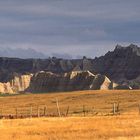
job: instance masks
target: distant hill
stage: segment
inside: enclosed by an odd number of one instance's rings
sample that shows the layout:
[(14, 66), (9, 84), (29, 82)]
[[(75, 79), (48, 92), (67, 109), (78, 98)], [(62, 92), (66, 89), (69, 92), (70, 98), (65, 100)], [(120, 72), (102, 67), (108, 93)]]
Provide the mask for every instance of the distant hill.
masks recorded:
[(105, 55), (98, 58), (95, 58), (93, 61), (93, 68), (96, 72), (100, 72), (101, 74), (105, 74), (110, 78), (116, 82), (121, 83), (128, 84), (128, 82), (131, 86), (135, 87), (140, 88), (140, 52), (140, 48), (136, 45), (132, 44), (128, 45), (130, 46), (124, 47), (120, 45), (117, 45), (114, 50), (114, 51), (106, 53)]
[(56, 74), (51, 72), (47, 72), (42, 71), (32, 74), (20, 75), (16, 73), (14, 74), (14, 78), (5, 83), (0, 83), (0, 93), (11, 93), (9, 94), (18, 93), (28, 92), (33, 93), (41, 93), (56, 92), (71, 91), (90, 90), (100, 90), (119, 89), (131, 89), (131, 87), (122, 85), (120, 83), (120, 85), (111, 81), (110, 80), (109, 78), (104, 75), (98, 74), (94, 75), (94, 74), (88, 71), (73, 71), (66, 73), (60, 74)]
[(93, 59), (89, 59), (85, 57), (81, 59), (62, 59), (54, 57), (46, 59), (29, 59), (9, 58), (1, 57), (0, 60), (0, 82), (7, 82), (12, 79), (14, 78), (15, 73), (22, 75), (25, 74), (32, 74), (36, 73), (40, 71), (47, 71), (58, 74), (74, 71), (89, 71), (96, 75), (97, 74), (99, 74), (107, 76), (112, 82), (132, 87), (134, 89), (140, 89), (140, 49), (137, 45), (131, 44), (129, 46), (125, 47), (118, 45), (116, 46), (114, 50), (110, 52), (111, 51), (108, 52), (103, 56)]
[(25, 58), (23, 59), (30, 58), (46, 58), (48, 57), (44, 54), (35, 50), (30, 48), (26, 49), (16, 48), (2, 48), (4, 47), (0, 48), (0, 57), (10, 57), (15, 58), (13, 57), (21, 58)]

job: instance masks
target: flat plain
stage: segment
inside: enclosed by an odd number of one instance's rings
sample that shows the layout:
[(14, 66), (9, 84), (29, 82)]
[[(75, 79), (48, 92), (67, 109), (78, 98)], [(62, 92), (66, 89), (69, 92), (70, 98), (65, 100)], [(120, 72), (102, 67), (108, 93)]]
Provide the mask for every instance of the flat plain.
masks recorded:
[[(47, 116), (45, 117), (34, 118), (14, 119), (0, 119), (0, 133), (1, 131), (0, 139), (7, 140), (70, 140), (87, 140), (91, 139), (107, 140), (140, 140), (140, 116), (139, 112), (140, 96), (140, 91), (128, 90), (115, 90), (109, 91), (80, 91), (59, 93), (39, 94), (28, 94), (5, 96), (1, 95), (0, 100), (0, 104), (1, 114), (15, 114), (15, 109), (18, 110), (18, 115), (25, 114), (29, 114), (30, 107), (32, 106), (32, 113), (35, 114), (37, 113), (37, 108), (40, 107), (40, 114), (43, 114), (44, 105), (47, 109)], [(119, 114), (115, 115), (112, 114), (113, 103), (119, 103)], [(49, 117), (53, 114), (58, 115), (57, 109), (56, 98), (58, 101), (60, 110), (62, 117)], [(62, 116), (66, 113), (68, 108), (69, 108), (68, 116)], [(82, 111), (84, 107), (85, 112)]]

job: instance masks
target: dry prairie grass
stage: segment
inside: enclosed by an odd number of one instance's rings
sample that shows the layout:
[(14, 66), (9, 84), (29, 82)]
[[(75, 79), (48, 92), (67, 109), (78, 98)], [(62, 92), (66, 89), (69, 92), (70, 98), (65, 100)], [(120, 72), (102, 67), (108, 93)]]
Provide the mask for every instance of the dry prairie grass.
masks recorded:
[[(70, 116), (74, 116), (77, 115), (77, 117), (72, 117), (50, 118), (38, 118), (26, 119), (4, 120), (5, 119), (0, 120), (0, 140), (73, 140), (106, 140), (140, 140), (140, 115), (138, 115), (138, 105), (140, 102), (140, 91), (129, 91), (122, 91), (82, 91), (61, 93), (43, 94), (13, 95), (15, 96), (0, 96), (0, 109), (4, 108), (3, 109), (3, 114), (14, 113), (17, 106), (20, 111), (24, 109), (24, 113), (28, 113), (25, 110), (31, 105), (35, 108), (39, 105), (40, 107), (47, 106), (47, 113), (56, 113), (56, 107), (55, 98), (58, 98), (61, 112), (65, 112), (68, 106), (70, 106)], [(79, 113), (82, 109), (82, 106), (85, 105), (87, 109), (94, 107), (96, 111), (101, 113), (106, 112), (110, 112), (112, 108), (112, 102), (120, 102), (121, 115), (113, 116), (93, 116), (87, 115), (87, 117), (81, 117), (84, 115)]]
[(33, 114), (37, 114), (37, 109), (38, 105), (40, 108), (40, 112), (44, 113), (43, 112), (43, 109), (46, 104), (47, 108), (47, 114), (55, 114), (57, 113), (56, 104), (56, 97), (59, 101), (60, 109), (62, 113), (66, 113), (67, 108), (68, 106), (70, 107), (69, 111), (70, 115), (76, 115), (81, 116), (82, 114), (83, 105), (85, 105), (86, 109), (92, 112), (93, 107), (95, 112), (99, 112), (99, 114), (108, 113), (112, 111), (112, 103), (117, 102), (121, 103), (120, 104), (120, 112), (123, 113), (127, 113), (134, 112), (138, 113), (138, 105), (140, 102), (140, 92), (138, 89), (137, 91), (131, 90), (113, 90), (107, 91), (109, 90), (101, 91), (97, 91), (82, 91), (68, 92), (60, 93), (40, 94), (26, 94), (10, 96), (0, 96), (0, 115), (2, 111), (3, 114), (15, 114), (15, 108), (19, 108), (18, 109), (19, 114), (29, 114), (30, 106), (33, 106)]
[(0, 139), (3, 140), (139, 140), (140, 138), (140, 116), (136, 115), (122, 115), (120, 116), (106, 116), (99, 117), (101, 116), (89, 117), (79, 117), (57, 118), (40, 118), (12, 120), (1, 120), (0, 129), (1, 134), (0, 135)]

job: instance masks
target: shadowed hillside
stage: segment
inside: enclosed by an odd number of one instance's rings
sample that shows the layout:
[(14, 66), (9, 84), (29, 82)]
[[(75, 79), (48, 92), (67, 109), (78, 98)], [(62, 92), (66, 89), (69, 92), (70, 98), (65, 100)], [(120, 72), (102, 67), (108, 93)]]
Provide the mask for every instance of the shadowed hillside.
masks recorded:
[(105, 75), (112, 81), (119, 84), (124, 85), (130, 86), (134, 89), (139, 89), (140, 87), (140, 48), (137, 46), (132, 44), (127, 47), (124, 47), (117, 45), (114, 51), (106, 53), (105, 55), (98, 58), (93, 59), (89, 59), (85, 57), (82, 58), (84, 59), (71, 59), (73, 60), (59, 59), (55, 58), (55, 57), (47, 59), (27, 59), (9, 58), (5, 58), (1, 57), (0, 60), (0, 82), (7, 82), (13, 79), (14, 79), (15, 74), (21, 75), (28, 74), (33, 74), (40, 71), (47, 71), (58, 74), (62, 74), (66, 72), (77, 71), (89, 71), (93, 73), (94, 74), (98, 74)]

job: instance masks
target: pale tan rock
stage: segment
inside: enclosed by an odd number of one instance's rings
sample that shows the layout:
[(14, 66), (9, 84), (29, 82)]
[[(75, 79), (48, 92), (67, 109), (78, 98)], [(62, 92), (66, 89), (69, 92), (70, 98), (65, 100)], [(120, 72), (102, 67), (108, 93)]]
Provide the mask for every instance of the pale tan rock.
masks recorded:
[(0, 93), (4, 93), (2, 94), (7, 93), (11, 94), (16, 93), (23, 92), (28, 88), (30, 84), (30, 80), (32, 76), (31, 74), (26, 75), (22, 75), (14, 74), (15, 75), (13, 79), (6, 83), (0, 83)]
[(111, 82), (108, 77), (107, 78), (105, 75), (104, 80), (101, 86), (100, 87), (101, 90), (106, 90), (110, 89)]
[(109, 80), (110, 79), (105, 76), (100, 74), (95, 75), (95, 78), (93, 80), (93, 81), (90, 86), (90, 89), (97, 90), (98, 89), (102, 90), (106, 90), (107, 88), (107, 90), (111, 88), (111, 81)]
[(105, 89), (110, 89), (110, 86), (111, 82), (106, 76), (100, 75), (95, 75), (92, 73), (88, 71), (72, 71), (72, 72), (61, 74), (56, 74), (49, 72), (44, 72), (35, 74), (31, 79), (31, 81), (29, 89), (30, 92), (46, 92), (63, 91), (68, 91), (81, 90), (98, 89), (102, 90)]
[(14, 93), (11, 87), (9, 82), (5, 83), (0, 83), (0, 93), (5, 94), (6, 93), (13, 94)]
[(11, 87), (14, 92), (22, 92), (26, 90), (29, 86), (30, 82), (30, 80), (32, 76), (33, 75), (29, 74), (27, 75), (17, 75), (14, 77), (15, 78), (11, 80), (10, 83)]
[(11, 93), (9, 94), (24, 92), (48, 92), (70, 91), (83, 90), (100, 90), (119, 89), (123, 89), (125, 88), (130, 89), (130, 88), (123, 85), (119, 85), (113, 82), (111, 82), (109, 78), (104, 75), (99, 74), (95, 75), (89, 71), (74, 71), (66, 73), (60, 74), (55, 74), (51, 72), (39, 71), (41, 72), (35, 73), (33, 76), (32, 74), (20, 75), (15, 73), (13, 79), (6, 83), (0, 83), (0, 93)]
[(120, 85), (114, 82), (112, 82), (112, 89), (114, 89), (118, 86)]

